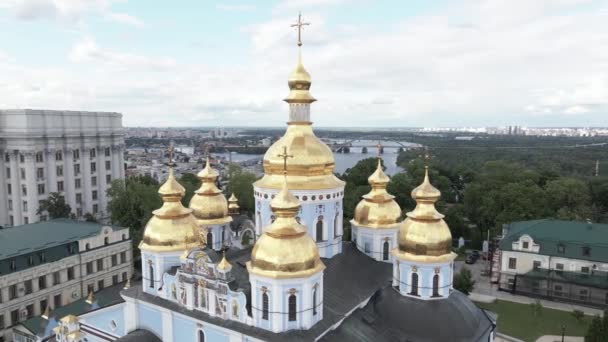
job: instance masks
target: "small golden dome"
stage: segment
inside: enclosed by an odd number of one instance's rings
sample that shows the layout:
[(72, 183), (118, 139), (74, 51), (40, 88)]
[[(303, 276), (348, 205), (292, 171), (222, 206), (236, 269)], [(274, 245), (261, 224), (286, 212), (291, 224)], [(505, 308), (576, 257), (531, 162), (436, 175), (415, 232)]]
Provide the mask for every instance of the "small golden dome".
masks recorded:
[(229, 205), (228, 206), (229, 209), (239, 209), (240, 207), (238, 203), (238, 200), (234, 193), (233, 192), (228, 200)]
[(168, 177), (166, 181), (159, 189), (159, 193), (164, 202), (162, 207), (154, 211), (151, 219), (147, 222), (142, 240), (139, 247), (141, 250), (157, 252), (178, 251), (190, 249), (199, 245), (199, 241), (198, 226), (191, 210), (184, 207), (181, 203), (181, 199), (184, 193), (184, 189), (177, 181), (174, 176), (173, 169), (170, 167)]
[(301, 50), (302, 49), (298, 48), (298, 61), (296, 67), (289, 77), (288, 79), (288, 83), (290, 90), (289, 96), (284, 100), (289, 103), (311, 103), (317, 100), (309, 93), (311, 82), (311, 77), (307, 70), (304, 67), (302, 63)]
[(380, 159), (376, 171), (367, 179), (372, 188), (368, 194), (364, 195), (362, 200), (357, 205), (352, 223), (358, 226), (362, 226), (370, 228), (390, 228), (395, 227), (401, 216), (401, 210), (398, 204), (394, 201), (394, 197), (386, 191), (386, 187), (391, 179), (383, 172)]
[(434, 205), (441, 195), (439, 191), (430, 184), (428, 173), (428, 168), (426, 168), (425, 175), (423, 183), (412, 191), (412, 196), (417, 202), (416, 208), (412, 211), (407, 213), (407, 217), (402, 223), (399, 229), (398, 238), (398, 249), (394, 250), (393, 254), (400, 259), (421, 262), (436, 262), (452, 260), (457, 255), (451, 251), (452, 239), (451, 233), (448, 226), (443, 219), (444, 215), (440, 214), (436, 209)]
[(295, 278), (304, 277), (319, 272), (325, 268), (320, 258), (316, 244), (307, 233), (307, 229), (296, 221), (295, 216), (300, 208), (299, 201), (288, 191), (286, 179), (284, 180), (282, 189), (271, 202), (271, 207), (276, 217), (275, 221), (270, 225), (256, 242), (251, 255), (251, 260), (247, 264), (249, 273), (272, 278)]
[(232, 266), (227, 260), (224, 252), (222, 260), (221, 260), (219, 264), (218, 262), (217, 269), (224, 272), (227, 272), (231, 270)]
[(287, 180), (289, 189), (294, 190), (334, 189), (338, 187), (344, 186), (344, 182), (337, 178), (333, 173), (335, 164), (333, 154), (330, 148), (315, 135), (310, 124), (288, 125), (284, 136), (272, 145), (265, 154), (263, 159), (264, 177), (253, 184), (261, 188), (281, 189), (284, 177), (283, 172), (284, 161), (282, 157), (284, 147), (287, 147), (287, 153), (292, 156), (288, 160)]
[(231, 222), (232, 218), (228, 214), (227, 200), (221, 191), (217, 188), (216, 183), (219, 173), (211, 167), (208, 157), (205, 168), (196, 175), (202, 182), (201, 187), (196, 191), (189, 204), (189, 208), (193, 210), (194, 216), (198, 219), (198, 223), (202, 225), (217, 224), (223, 224)]

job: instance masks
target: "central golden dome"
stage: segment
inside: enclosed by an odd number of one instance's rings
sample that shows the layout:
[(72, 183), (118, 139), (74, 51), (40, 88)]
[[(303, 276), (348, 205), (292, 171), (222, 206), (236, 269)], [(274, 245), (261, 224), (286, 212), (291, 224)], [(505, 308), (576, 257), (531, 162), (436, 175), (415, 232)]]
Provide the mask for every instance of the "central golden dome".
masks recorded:
[(283, 181), (283, 170), (284, 160), (281, 156), (285, 146), (287, 149), (287, 153), (292, 156), (288, 160), (287, 182), (290, 190), (313, 189), (331, 189), (342, 186), (345, 184), (333, 174), (335, 163), (331, 149), (314, 134), (311, 124), (290, 124), (287, 129), (285, 135), (271, 146), (265, 154), (263, 159), (264, 177), (255, 183), (255, 187), (280, 189)]
[(186, 190), (178, 183), (174, 176), (172, 167), (170, 169), (166, 182), (160, 187), (158, 192), (163, 200), (163, 206), (157, 210), (153, 211), (153, 215), (147, 223), (144, 232), (139, 248), (144, 251), (163, 252), (187, 250), (196, 247), (201, 243), (205, 244), (205, 241), (200, 241), (201, 237), (198, 233), (199, 229), (196, 220), (192, 214), (192, 210), (182, 206), (181, 200)]
[(202, 182), (201, 186), (190, 200), (189, 206), (193, 211), (194, 216), (198, 219), (199, 224), (205, 225), (214, 224), (223, 224), (231, 222), (233, 218), (228, 215), (228, 204), (226, 199), (222, 192), (216, 187), (216, 182), (219, 175), (217, 171), (212, 168), (208, 157), (205, 168), (196, 175)]
[(295, 216), (300, 208), (299, 201), (287, 190), (287, 181), (284, 180), (282, 189), (271, 202), (271, 208), (276, 217), (275, 221), (270, 225), (256, 242), (251, 255), (251, 260), (247, 264), (247, 268), (250, 273), (273, 278), (295, 278), (304, 277), (319, 272), (325, 268), (320, 258), (316, 244), (307, 233), (307, 229), (296, 221)]
[(383, 172), (380, 159), (379, 158), (377, 170), (367, 179), (372, 188), (368, 194), (364, 195), (362, 200), (358, 204), (355, 210), (354, 218), (351, 222), (356, 225), (371, 228), (392, 228), (397, 224), (401, 216), (401, 210), (398, 204), (394, 201), (394, 197), (386, 191), (386, 187), (390, 180), (388, 176)]
[(393, 254), (400, 259), (423, 262), (437, 262), (451, 260), (457, 255), (451, 251), (452, 239), (451, 233), (448, 226), (443, 219), (444, 215), (440, 214), (436, 209), (434, 203), (440, 198), (441, 192), (430, 184), (428, 173), (428, 167), (426, 167), (424, 180), (422, 184), (415, 188), (412, 192), (412, 196), (417, 203), (416, 208), (412, 211), (407, 213), (407, 217), (402, 223), (399, 229), (398, 238), (398, 249), (394, 250)]

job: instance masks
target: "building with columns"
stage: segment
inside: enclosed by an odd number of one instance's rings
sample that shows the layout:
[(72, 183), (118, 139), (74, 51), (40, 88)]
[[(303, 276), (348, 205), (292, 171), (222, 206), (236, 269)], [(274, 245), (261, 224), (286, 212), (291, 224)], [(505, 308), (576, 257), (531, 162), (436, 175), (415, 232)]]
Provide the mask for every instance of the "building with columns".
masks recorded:
[[(89, 342), (108, 341), (252, 342), (257, 341), (420, 341), (493, 342), (497, 317), (474, 305), (466, 296), (452, 288), (453, 254), (450, 250), (451, 234), (434, 205), (441, 193), (430, 184), (428, 176), (412, 193), (418, 204), (405, 221), (398, 222), (400, 210), (384, 190), (389, 178), (379, 168), (370, 178), (373, 188), (367, 199), (372, 199), (366, 222), (363, 208), (356, 219), (361, 228), (371, 222), (384, 225), (392, 234), (392, 263), (368, 255), (354, 244), (341, 238), (342, 199), (344, 183), (333, 176), (333, 157), (330, 150), (315, 137), (309, 121), (309, 105), (313, 100), (309, 93), (310, 79), (300, 62), (289, 82), (290, 122), (285, 136), (270, 148), (264, 159), (265, 176), (255, 184), (257, 237), (252, 248), (239, 248), (225, 243), (219, 248), (208, 238), (210, 224), (199, 224), (201, 206), (222, 215), (237, 208), (233, 198), (229, 204), (209, 182), (216, 176), (208, 163), (202, 174), (203, 185), (197, 194), (215, 198), (206, 205), (196, 198), (187, 209), (180, 203), (185, 191), (175, 178), (171, 166), (166, 181), (158, 188), (163, 204), (147, 223), (140, 246), (143, 281), (120, 292), (124, 302), (77, 315), (80, 331), (76, 325), (67, 328), (67, 333), (81, 331)], [(30, 329), (31, 341), (41, 341), (54, 335), (48, 330), (62, 324), (61, 319), (43, 329)], [(372, 212), (371, 207), (377, 205), (383, 209)], [(221, 201), (223, 208), (214, 207)]]
[(37, 214), (40, 201), (47, 198), (50, 192), (60, 192), (72, 209), (73, 214), (79, 218), (89, 213), (100, 219), (107, 215), (107, 200), (106, 192), (112, 180), (124, 178), (124, 141), (121, 114), (104, 112), (57, 111), (47, 110), (17, 109), (0, 111), (0, 226), (14, 226), (31, 223), (47, 219), (47, 213)]

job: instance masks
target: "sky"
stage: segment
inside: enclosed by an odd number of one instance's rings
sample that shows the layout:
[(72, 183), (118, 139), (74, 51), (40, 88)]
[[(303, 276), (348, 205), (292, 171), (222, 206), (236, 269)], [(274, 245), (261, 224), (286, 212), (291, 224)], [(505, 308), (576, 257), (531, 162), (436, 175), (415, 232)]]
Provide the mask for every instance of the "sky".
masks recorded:
[(311, 94), (319, 100), (312, 104), (312, 120), (321, 127), (441, 127), (522, 125), (527, 126), (608, 126), (608, 0), (423, 0), (416, 1), (378, 0), (224, 0), (216, 1), (182, 0), (0, 0), (0, 109), (25, 108), (122, 112), (124, 126), (187, 127), (216, 126), (283, 126), (288, 117), (288, 105), (282, 101), (288, 94), (287, 79), (297, 60), (297, 32), (291, 27), (301, 10), (304, 21), (312, 23), (302, 31), (302, 61), (312, 77)]

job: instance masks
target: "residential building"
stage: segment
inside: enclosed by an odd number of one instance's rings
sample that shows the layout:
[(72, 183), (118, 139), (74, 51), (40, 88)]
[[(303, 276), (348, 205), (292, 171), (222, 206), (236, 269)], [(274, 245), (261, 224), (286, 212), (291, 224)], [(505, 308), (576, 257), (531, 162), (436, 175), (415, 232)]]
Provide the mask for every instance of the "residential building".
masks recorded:
[(128, 229), (95, 223), (63, 219), (57, 219), (10, 228), (0, 229), (0, 341), (10, 341), (10, 331), (13, 326), (29, 318), (42, 314), (46, 308), (57, 308), (79, 299), (91, 291), (96, 291), (127, 280), (133, 275), (132, 244)]
[(500, 243), (500, 270), (499, 285), (500, 289), (520, 294), (562, 301), (574, 302), (578, 304), (606, 307), (608, 303), (608, 236), (608, 224), (547, 219), (529, 221), (515, 222), (506, 226), (504, 237)]
[(89, 213), (102, 219), (107, 211), (107, 200), (106, 191), (112, 180), (124, 178), (124, 140), (121, 114), (104, 112), (57, 111), (45, 110), (17, 109), (13, 110), (0, 110), (0, 226), (14, 226), (31, 223), (47, 219), (46, 213), (37, 214), (40, 201), (46, 199), (51, 192), (58, 192), (63, 195), (77, 217)]

